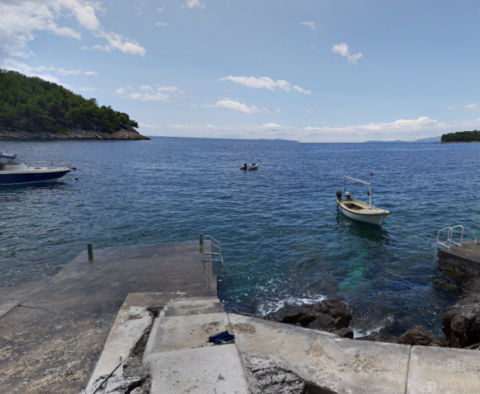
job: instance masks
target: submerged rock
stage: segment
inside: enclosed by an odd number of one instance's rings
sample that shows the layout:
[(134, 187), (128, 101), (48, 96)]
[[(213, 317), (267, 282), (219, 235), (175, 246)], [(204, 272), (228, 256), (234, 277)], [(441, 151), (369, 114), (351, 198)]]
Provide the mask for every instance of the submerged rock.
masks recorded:
[(442, 315), (442, 326), (448, 346), (455, 348), (465, 348), (480, 343), (480, 294), (474, 293), (460, 300), (453, 306), (446, 307)]
[(349, 338), (353, 338), (353, 331), (348, 327), (352, 318), (352, 315), (347, 305), (341, 300), (335, 298), (333, 299), (325, 300), (315, 304), (291, 305), (287, 305), (276, 312), (268, 314), (264, 318), (268, 320), (290, 324), (299, 325), (303, 327), (326, 331), (334, 333), (342, 337)]
[(445, 340), (434, 333), (427, 330), (419, 326), (414, 326), (399, 337), (397, 343), (410, 345), (413, 346), (423, 346), (442, 347), (446, 347), (447, 345)]
[(445, 340), (436, 334), (425, 329), (419, 326), (415, 326), (399, 336), (391, 336), (380, 333), (358, 338), (359, 340), (363, 340), (388, 343), (403, 344), (413, 346), (447, 347), (447, 344)]

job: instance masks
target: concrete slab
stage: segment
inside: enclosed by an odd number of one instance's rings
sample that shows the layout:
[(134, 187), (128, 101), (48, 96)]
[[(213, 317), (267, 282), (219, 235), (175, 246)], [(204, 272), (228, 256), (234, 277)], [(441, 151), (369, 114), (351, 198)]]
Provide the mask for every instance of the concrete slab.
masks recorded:
[(228, 323), (227, 317), (225, 313), (217, 313), (213, 314), (185, 316), (163, 317), (160, 319), (151, 353), (163, 352), (167, 352), (175, 350), (202, 347), (210, 347), (212, 343), (208, 343), (208, 337), (220, 332), (225, 331)]
[(204, 297), (202, 298), (174, 299), (169, 302), (166, 306), (164, 311), (165, 317), (178, 316), (183, 316), (204, 314), (219, 313), (225, 312), (221, 303), (217, 297), (206, 298)]
[(203, 264), (203, 255), (199, 254), (197, 242), (154, 244), (126, 246), (94, 251), (94, 262), (88, 262), (86, 252), (82, 253), (64, 268), (41, 289), (35, 291), (23, 305), (45, 309), (66, 310), (75, 310), (79, 312), (97, 315), (110, 315), (113, 319), (128, 293), (139, 292), (169, 292), (199, 290), (217, 290), (212, 284), (205, 281), (206, 273), (209, 267)]
[(15, 308), (0, 319), (0, 393), (78, 393), (85, 387), (85, 380), (102, 349), (109, 330), (109, 325), (90, 316), (28, 308), (19, 306)]
[(311, 382), (324, 389), (335, 393), (350, 394), (364, 393), (373, 394), (405, 394), (407, 371), (410, 350), (410, 346), (343, 339), (329, 333), (233, 314), (228, 314), (230, 324), (227, 328), (236, 335), (236, 344), (241, 354), (270, 358), (287, 370), (290, 370), (304, 379)]
[[(88, 386), (89, 388), (96, 381), (98, 377), (105, 374), (109, 374), (114, 370), (121, 360), (125, 360), (128, 356), (131, 350), (142, 336), (145, 331), (152, 323), (153, 318), (147, 309), (150, 307), (159, 307), (167, 301), (168, 297), (162, 293), (133, 293), (128, 295), (119, 311), (107, 338), (99, 360), (91, 377)], [(119, 368), (117, 373), (122, 373)]]
[[(88, 263), (86, 252), (82, 253), (47, 283), (32, 290), (20, 304), (0, 318), (0, 392), (20, 393), (69, 393), (76, 394), (86, 386), (87, 379), (99, 357), (111, 326), (128, 293), (143, 292), (163, 292), (163, 304), (172, 298), (195, 296), (216, 296), (216, 278), (211, 271), (211, 264), (204, 262), (196, 242), (128, 246), (94, 251), (94, 262)], [(19, 303), (6, 303), (5, 311)]]
[(414, 346), (412, 350), (410, 362), (409, 373), (407, 385), (407, 394), (476, 394), (480, 393), (480, 352), (476, 351), (445, 348), (423, 347)]
[(447, 272), (452, 271), (458, 274), (464, 275), (468, 277), (473, 276), (480, 276), (480, 244), (475, 244), (474, 241), (464, 241), (461, 246), (454, 246), (449, 249), (445, 248), (438, 251), (438, 265), (440, 269)]
[(172, 352), (154, 353), (149, 356), (148, 361), (152, 378), (152, 394), (178, 394), (182, 393), (209, 394), (248, 394), (249, 391), (238, 353), (234, 344), (195, 349), (188, 349)]
[(35, 289), (45, 286), (45, 282), (31, 282), (21, 284), (14, 287), (0, 288), (0, 318), (7, 313), (17, 306), (21, 304), (31, 293)]

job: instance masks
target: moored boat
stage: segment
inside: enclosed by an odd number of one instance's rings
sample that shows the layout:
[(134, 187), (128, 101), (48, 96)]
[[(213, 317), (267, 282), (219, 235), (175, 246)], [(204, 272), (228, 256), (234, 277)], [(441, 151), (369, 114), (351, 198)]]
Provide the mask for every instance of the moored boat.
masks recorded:
[(372, 197), (371, 182), (367, 182), (359, 180), (346, 176), (344, 176), (345, 179), (349, 179), (353, 181), (369, 185), (369, 202), (368, 204), (351, 197), (351, 193), (345, 190), (345, 198), (342, 198), (342, 191), (336, 191), (337, 198), (336, 202), (338, 207), (344, 215), (354, 220), (355, 220), (379, 226), (382, 226), (383, 221), (390, 213), (389, 211), (372, 206)]
[(29, 183), (55, 181), (62, 177), (71, 171), (73, 168), (65, 167), (43, 166), (30, 166), (18, 160), (16, 154), (0, 153), (0, 185), (12, 185)]
[(255, 163), (253, 163), (249, 165), (245, 163), (245, 164), (240, 167), (240, 170), (257, 170), (259, 166)]

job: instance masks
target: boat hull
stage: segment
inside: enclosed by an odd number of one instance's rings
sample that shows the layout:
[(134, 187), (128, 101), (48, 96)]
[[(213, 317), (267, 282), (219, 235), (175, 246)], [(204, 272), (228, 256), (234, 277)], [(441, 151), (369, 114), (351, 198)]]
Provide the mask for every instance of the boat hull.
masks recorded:
[(65, 175), (72, 170), (66, 169), (64, 170), (42, 172), (38, 171), (34, 171), (22, 173), (12, 173), (0, 174), (0, 185), (12, 185), (29, 183), (44, 182), (53, 181), (57, 180)]
[(353, 213), (347, 210), (340, 206), (339, 207), (340, 209), (343, 214), (349, 218), (355, 220), (366, 223), (375, 225), (380, 226), (382, 225), (383, 221), (388, 215), (388, 214), (366, 215), (359, 214)]

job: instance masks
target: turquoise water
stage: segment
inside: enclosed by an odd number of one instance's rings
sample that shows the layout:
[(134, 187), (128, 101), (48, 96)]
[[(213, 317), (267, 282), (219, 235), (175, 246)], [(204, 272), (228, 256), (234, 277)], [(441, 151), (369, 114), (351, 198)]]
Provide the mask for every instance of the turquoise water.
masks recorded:
[[(295, 142), (154, 138), (150, 141), (113, 141), (1, 142), (0, 151), (17, 153), (26, 161), (70, 162), (79, 169), (55, 184), (0, 188), (1, 219), (0, 234), (0, 287), (33, 280), (45, 280), (93, 242), (95, 249), (118, 245), (173, 241), (196, 240), (200, 232), (214, 236), (222, 242), (224, 264), (216, 266), (219, 276), (219, 295), (228, 310), (257, 314), (264, 314), (286, 302), (308, 302), (335, 295), (345, 299), (353, 310), (355, 330), (360, 334), (384, 327), (392, 334), (415, 324), (440, 332), (440, 315), (445, 306), (456, 301), (458, 294), (438, 288), (431, 280), (438, 273), (429, 241), (392, 222), (405, 223), (426, 237), (434, 238), (439, 228), (459, 224), (465, 225), (467, 238), (480, 237), (480, 188), (479, 184), (480, 144), (299, 144)], [(343, 174), (368, 181), (373, 171), (373, 204), (392, 211), (381, 228), (351, 221), (338, 212), (334, 203), (336, 190), (343, 190)], [(351, 183), (348, 188), (358, 196), (366, 200), (367, 186)], [(260, 164), (259, 171), (245, 172), (238, 169), (243, 162)]]

